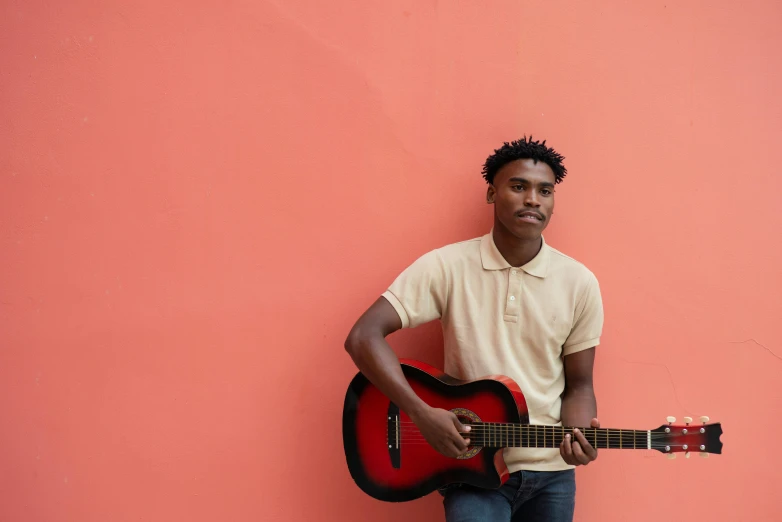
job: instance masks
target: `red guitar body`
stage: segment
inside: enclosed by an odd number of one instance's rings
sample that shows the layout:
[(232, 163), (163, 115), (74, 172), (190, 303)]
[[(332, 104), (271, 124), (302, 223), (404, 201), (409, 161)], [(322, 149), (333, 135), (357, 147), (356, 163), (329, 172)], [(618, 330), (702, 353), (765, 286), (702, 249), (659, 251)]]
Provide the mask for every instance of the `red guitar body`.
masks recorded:
[[(412, 421), (360, 373), (350, 383), (345, 399), (343, 415), (343, 440), (348, 466), (353, 479), (363, 491), (376, 499), (395, 502), (406, 501), (421, 497), (451, 483), (464, 483), (489, 489), (499, 488), (508, 479), (508, 471), (502, 456), (503, 448), (477, 448), (471, 458), (457, 459), (444, 456), (419, 437), (416, 444), (397, 445), (397, 428), (400, 437), (405, 438), (405, 429), (413, 426)], [(449, 410), (455, 410), (461, 421), (468, 423), (478, 420), (469, 416), (468, 412), (477, 416), (481, 422), (513, 423), (528, 423), (526, 402), (521, 391), (513, 381), (503, 376), (490, 377), (470, 382), (457, 380), (432, 367), (420, 362), (402, 360), (402, 369), (412, 389), (429, 405)]]

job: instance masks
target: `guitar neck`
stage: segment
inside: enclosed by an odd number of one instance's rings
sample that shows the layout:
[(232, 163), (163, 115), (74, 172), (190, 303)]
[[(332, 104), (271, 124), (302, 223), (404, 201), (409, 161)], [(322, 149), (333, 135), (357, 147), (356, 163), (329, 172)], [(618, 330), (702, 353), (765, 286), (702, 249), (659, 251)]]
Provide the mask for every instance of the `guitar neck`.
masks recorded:
[[(479, 423), (470, 425), (472, 430), (464, 435), (470, 438), (470, 444), (475, 446), (492, 447), (552, 448), (558, 448), (567, 434), (571, 434), (571, 441), (576, 440), (571, 427), (521, 424), (496, 423)], [(650, 449), (654, 447), (655, 437), (651, 431), (601, 428), (578, 428), (593, 447), (600, 449)]]

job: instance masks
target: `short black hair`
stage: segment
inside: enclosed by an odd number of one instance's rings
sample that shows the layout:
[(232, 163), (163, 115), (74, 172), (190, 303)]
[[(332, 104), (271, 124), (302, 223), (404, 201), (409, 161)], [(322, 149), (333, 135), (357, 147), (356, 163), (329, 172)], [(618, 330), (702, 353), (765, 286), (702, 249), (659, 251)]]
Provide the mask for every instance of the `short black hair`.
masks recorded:
[(505, 142), (501, 148), (495, 149), (494, 153), (487, 158), (482, 171), (483, 176), (488, 184), (492, 184), (496, 173), (504, 166), (513, 161), (521, 159), (531, 159), (536, 162), (541, 161), (547, 164), (552, 170), (555, 176), (555, 183), (560, 183), (568, 172), (563, 164), (564, 157), (551, 148), (546, 146), (546, 142), (533, 141), (532, 136), (527, 140), (526, 135), (523, 139), (514, 141), (510, 143)]

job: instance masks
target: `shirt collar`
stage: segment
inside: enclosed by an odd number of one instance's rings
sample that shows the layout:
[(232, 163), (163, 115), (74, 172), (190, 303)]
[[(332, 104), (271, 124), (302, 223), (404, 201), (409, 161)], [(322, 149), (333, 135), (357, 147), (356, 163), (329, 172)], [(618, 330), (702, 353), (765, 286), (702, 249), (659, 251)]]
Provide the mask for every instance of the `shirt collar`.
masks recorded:
[[(481, 238), (480, 251), (481, 259), (483, 268), (487, 270), (501, 270), (511, 268), (510, 264), (504, 258), (497, 248), (493, 238), (493, 230)], [(537, 255), (526, 264), (518, 268), (535, 277), (544, 278), (546, 275), (549, 262), (550, 248), (543, 237), (541, 248)]]

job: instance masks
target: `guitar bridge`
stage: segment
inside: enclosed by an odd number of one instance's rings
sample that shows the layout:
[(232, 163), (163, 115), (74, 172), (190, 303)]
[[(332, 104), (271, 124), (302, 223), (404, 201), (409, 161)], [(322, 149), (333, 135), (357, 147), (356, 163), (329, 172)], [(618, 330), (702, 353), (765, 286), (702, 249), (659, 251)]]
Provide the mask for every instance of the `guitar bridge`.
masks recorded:
[(399, 407), (393, 403), (389, 403), (387, 418), (387, 439), (389, 455), (393, 469), (399, 469), (401, 466), (401, 429), (399, 411)]

